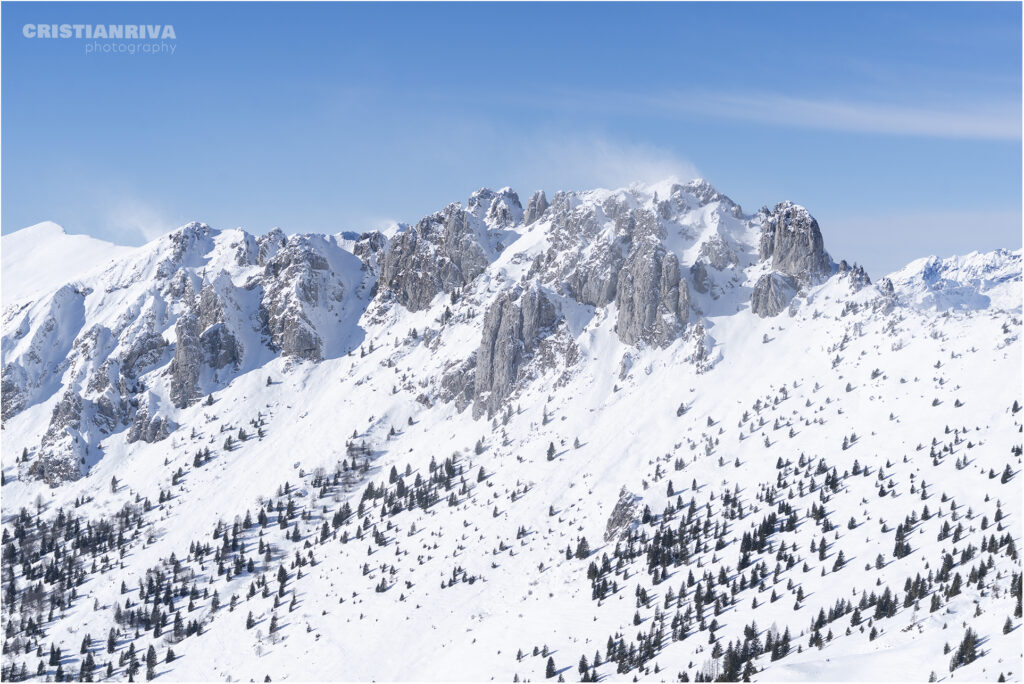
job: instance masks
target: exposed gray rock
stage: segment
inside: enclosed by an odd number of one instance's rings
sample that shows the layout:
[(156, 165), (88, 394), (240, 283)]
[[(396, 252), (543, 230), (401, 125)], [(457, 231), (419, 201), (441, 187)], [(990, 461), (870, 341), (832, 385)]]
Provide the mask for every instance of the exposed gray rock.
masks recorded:
[(496, 192), (488, 188), (482, 188), (474, 192), (468, 200), (466, 212), (482, 220), (486, 221), (488, 225), (498, 228), (506, 228), (518, 223), (524, 213), (517, 192), (507, 187)]
[(411, 311), (418, 311), (428, 307), (439, 292), (450, 292), (464, 287), (485, 270), (489, 262), (481, 237), (472, 224), (474, 217), (453, 203), (443, 211), (421, 220), (416, 225), (397, 236), (391, 241), (382, 259), (379, 282), (381, 291), (389, 294)]
[(82, 464), (87, 448), (80, 433), (82, 418), (82, 399), (75, 391), (68, 389), (54, 407), (49, 425), (41, 441), (38, 460), (34, 463), (30, 471), (31, 475), (43, 479), (52, 486), (80, 478), (82, 474)]
[(732, 214), (737, 215), (741, 213), (740, 207), (727, 196), (721, 193), (704, 179), (695, 179), (681, 186), (673, 186), (672, 190), (674, 195), (678, 187), (681, 191), (691, 195), (698, 201), (698, 206), (705, 206), (713, 202), (721, 202)]
[(485, 218), (493, 201), (497, 198), (498, 194), (493, 190), (489, 188), (480, 188), (472, 193), (468, 199), (466, 211), (481, 219)]
[(824, 249), (822, 237), (816, 220), (801, 206), (788, 202), (778, 203), (771, 211), (764, 208), (758, 213), (762, 224), (759, 252), (762, 261), (770, 261), (772, 272), (761, 277), (755, 286), (751, 296), (752, 311), (762, 317), (776, 315), (786, 307), (800, 286), (815, 284), (833, 273), (834, 265), (829, 255)]
[(612, 511), (607, 522), (604, 537), (605, 542), (612, 542), (624, 537), (640, 522), (639, 507), (640, 498), (622, 487), (620, 491), (619, 498)]
[(361, 260), (364, 268), (373, 273), (378, 271), (378, 264), (387, 246), (388, 242), (387, 238), (381, 233), (377, 231), (372, 231), (361, 234), (353, 247), (353, 254)]
[(509, 188), (504, 188), (494, 199), (487, 210), (486, 221), (488, 225), (497, 228), (507, 228), (516, 225), (522, 217), (523, 211), (518, 195)]
[(569, 292), (577, 301), (591, 306), (602, 307), (614, 301), (618, 283), (618, 274), (624, 260), (621, 246), (617, 244), (596, 246), (587, 259), (577, 264), (575, 269), (571, 271), (565, 284)]
[(257, 264), (259, 248), (256, 238), (248, 233), (243, 233), (242, 237), (239, 242), (234, 244), (235, 250), (235, 261), (238, 266), (251, 266)]
[(157, 271), (157, 277), (163, 279), (172, 277), (180, 267), (187, 265), (196, 265), (192, 262), (198, 263), (198, 254), (205, 252), (212, 243), (212, 238), (219, 232), (198, 221), (193, 221), (168, 235), (166, 239), (170, 242), (171, 247), (169, 253), (159, 265)]
[[(57, 387), (65, 384), (62, 377), (71, 364), (70, 358), (77, 355), (75, 345), (85, 321), (85, 298), (88, 292), (72, 284), (68, 284), (59, 288), (41, 302), (42, 306), (32, 315), (27, 308), (12, 315), (18, 322), (9, 333), (6, 328), (2, 344), (4, 355), (4, 368), (0, 382), (3, 394), (2, 409), (4, 418), (11, 417), (21, 410), (51, 396)], [(15, 357), (12, 353), (16, 346), (20, 350)]]
[(739, 260), (735, 250), (718, 234), (712, 236), (701, 244), (701, 246), (698, 259), (703, 261), (717, 269), (722, 270), (738, 264)]
[[(236, 367), (241, 364), (242, 350), (237, 339), (225, 323), (224, 304), (214, 285), (210, 283), (205, 286), (200, 294), (199, 303), (198, 326), (205, 362), (214, 369), (219, 369), (229, 365)], [(231, 287), (230, 277), (223, 273), (217, 280), (223, 286)]]
[(0, 417), (4, 420), (17, 414), (24, 408), (24, 395), (21, 389), (25, 382), (25, 371), (18, 365), (9, 362), (3, 368), (2, 374), (0, 374)]
[(257, 239), (258, 250), (257, 255), (257, 262), (259, 266), (266, 266), (277, 253), (287, 245), (287, 238), (280, 229), (276, 227)]
[(109, 394), (105, 394), (93, 403), (96, 409), (93, 415), (93, 421), (98, 430), (105, 435), (111, 434), (120, 425), (123, 413), (122, 406), (122, 402), (118, 401), (116, 405), (114, 400)]
[(803, 207), (789, 202), (784, 202), (776, 205), (770, 212), (762, 213), (763, 224), (759, 250), (762, 262), (771, 259), (773, 270), (795, 277), (803, 282), (812, 282), (816, 279), (830, 275), (832, 271), (832, 262), (824, 247), (818, 223)]
[(460, 412), (464, 410), (473, 402), (475, 393), (475, 383), (476, 353), (473, 353), (470, 357), (442, 375), (440, 399), (445, 402), (455, 402), (456, 410)]
[(190, 311), (181, 316), (175, 326), (176, 343), (174, 356), (168, 370), (171, 377), (170, 384), (170, 399), (177, 408), (186, 408), (198, 397), (198, 382), (204, 355), (199, 334), (198, 315)]
[(267, 262), (262, 280), (265, 288), (261, 304), (272, 343), (283, 355), (316, 361), (322, 358), (321, 338), (310, 318), (309, 312), (328, 306), (330, 301), (340, 302), (344, 295), (341, 284), (330, 280), (329, 264), (325, 256), (318, 252), (309, 236), (302, 235), (294, 237)]
[(892, 312), (897, 304), (898, 300), (893, 282), (888, 277), (884, 277), (875, 287), (880, 296), (872, 301), (872, 310), (879, 315), (886, 315)]
[(523, 215), (523, 224), (528, 226), (541, 218), (548, 209), (549, 203), (543, 190), (538, 190), (533, 194), (528, 202)]
[(794, 277), (779, 273), (773, 272), (761, 276), (755, 285), (751, 297), (751, 311), (762, 318), (776, 316), (785, 308), (796, 293), (799, 285)]
[(895, 296), (895, 291), (894, 286), (891, 280), (887, 276), (879, 282), (878, 287), (879, 291), (885, 296)]
[(848, 279), (853, 290), (858, 291), (871, 284), (870, 278), (863, 268), (855, 263), (851, 267), (845, 260), (841, 260), (838, 266), (838, 273)]
[(142, 441), (151, 443), (163, 440), (175, 430), (177, 426), (167, 418), (159, 416), (153, 408), (155, 401), (151, 395), (138, 408), (126, 436), (126, 442), (131, 443)]
[(690, 268), (691, 277), (694, 283), (694, 289), (701, 294), (706, 294), (710, 288), (711, 280), (704, 261), (697, 260)]
[[(577, 198), (571, 193), (558, 192), (548, 210), (547, 216), (552, 222), (549, 238), (549, 247), (539, 268), (534, 269), (543, 274), (545, 282), (551, 282), (567, 291), (576, 301), (593, 306), (604, 306), (615, 300), (618, 273), (629, 245), (628, 238), (617, 236), (610, 240), (601, 235), (605, 227), (591, 206), (576, 206)], [(604, 211), (616, 211), (615, 207), (605, 207)]]
[(120, 358), (120, 373), (130, 379), (135, 379), (141, 374), (161, 361), (168, 344), (161, 334), (151, 329), (134, 338), (130, 347)]
[(678, 260), (674, 253), (667, 253), (661, 243), (645, 240), (629, 256), (619, 274), (616, 301), (618, 309), (616, 332), (624, 343), (634, 345), (644, 343), (666, 348), (683, 330), (689, 314), (689, 291), (685, 280), (681, 280)]
[(212, 368), (219, 369), (230, 366), (237, 368), (241, 361), (241, 350), (236, 338), (230, 331), (225, 323), (219, 322), (205, 329), (200, 336), (200, 340), (205, 362)]
[(539, 289), (531, 288), (520, 294), (519, 287), (499, 297), (490, 308), (484, 318), (481, 341), (476, 357), (474, 415), (481, 415), (484, 411), (491, 412), (500, 407), (503, 399), (510, 394), (519, 379), (520, 370), (536, 348), (540, 336), (554, 328), (558, 319), (555, 307)]

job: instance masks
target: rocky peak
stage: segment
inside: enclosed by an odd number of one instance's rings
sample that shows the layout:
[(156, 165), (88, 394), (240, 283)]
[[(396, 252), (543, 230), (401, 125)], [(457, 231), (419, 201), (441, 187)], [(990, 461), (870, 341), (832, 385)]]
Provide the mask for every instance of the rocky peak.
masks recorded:
[(287, 238), (280, 228), (275, 227), (270, 231), (257, 239), (258, 251), (258, 257), (257, 262), (259, 266), (264, 266), (282, 249), (287, 245)]
[(543, 190), (537, 190), (531, 197), (524, 212), (522, 221), (524, 225), (528, 226), (541, 218), (548, 209), (549, 203)]
[(325, 242), (321, 236), (300, 235), (292, 237), (267, 263), (260, 283), (264, 289), (261, 307), (273, 346), (284, 355), (315, 361), (322, 359), (322, 339), (313, 321), (315, 311), (333, 309), (335, 303), (340, 302), (344, 295), (344, 286), (335, 279), (327, 258), (322, 251)]
[(707, 181), (703, 179), (694, 179), (681, 186), (677, 185), (673, 187), (673, 195), (678, 187), (678, 189), (694, 197), (697, 201), (699, 206), (705, 206), (714, 202), (719, 202), (730, 210), (734, 209), (739, 210), (739, 206), (727, 196), (721, 193)]
[(817, 222), (804, 207), (787, 201), (777, 204), (771, 211), (759, 213), (762, 219), (762, 231), (759, 248), (761, 261), (771, 260), (772, 269), (808, 282), (831, 274), (833, 263), (825, 250), (821, 233)]
[(752, 311), (761, 317), (777, 315), (789, 302), (800, 287), (815, 284), (832, 274), (836, 267), (825, 250), (820, 230), (817, 222), (804, 207), (787, 201), (778, 204), (772, 209), (762, 208), (757, 215), (762, 227), (759, 248), (760, 259), (771, 267), (771, 273), (762, 275), (755, 285), (751, 298)]
[[(464, 287), (485, 270), (489, 263), (483, 227), (478, 217), (453, 203), (442, 211), (422, 219), (413, 227), (401, 233), (391, 240), (381, 260), (379, 285), (381, 290), (411, 311), (426, 309), (439, 292), (447, 293)], [(495, 193), (482, 189), (473, 195), (483, 197), (482, 193)]]

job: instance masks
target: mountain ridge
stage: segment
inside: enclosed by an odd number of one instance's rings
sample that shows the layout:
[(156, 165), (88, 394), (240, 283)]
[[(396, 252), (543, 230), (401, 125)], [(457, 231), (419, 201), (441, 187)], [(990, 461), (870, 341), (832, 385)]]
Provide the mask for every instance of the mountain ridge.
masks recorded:
[[(1020, 355), (1019, 251), (921, 265), (872, 283), (862, 269), (831, 258), (812, 215), (785, 202), (749, 215), (704, 184), (532, 196), (525, 205), (510, 191), (476, 193), (473, 207), (451, 204), (393, 236), (259, 236), (192, 223), (88, 277), (3, 313), (3, 492), (6, 619), (20, 645), (4, 653), (4, 666), (34, 665), (35, 646), (60, 645), (64, 673), (84, 668), (86, 653), (120, 679), (152, 644), (161, 659), (153, 674), (189, 681), (217, 679), (501, 680), (545, 678), (548, 657), (563, 677), (675, 680), (748, 674), (755, 680), (928, 678), (929, 670), (958, 679), (1020, 679), (1020, 428)], [(920, 293), (950, 291), (949, 282), (984, 296), (947, 309)], [(968, 625), (984, 640), (970, 658), (951, 661)], [(73, 529), (118, 531), (123, 540), (79, 541)], [(34, 601), (36, 581), (55, 609), (52, 620)], [(113, 651), (100, 643), (113, 630)]]

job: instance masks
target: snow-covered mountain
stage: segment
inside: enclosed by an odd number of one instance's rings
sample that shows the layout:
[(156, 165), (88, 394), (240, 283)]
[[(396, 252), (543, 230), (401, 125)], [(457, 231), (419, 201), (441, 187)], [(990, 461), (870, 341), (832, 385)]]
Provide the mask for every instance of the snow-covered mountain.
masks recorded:
[(17, 301), (45, 294), (49, 291), (74, 280), (111, 261), (126, 256), (132, 248), (117, 245), (84, 235), (68, 235), (60, 225), (46, 221), (3, 236), (0, 240), (0, 254), (2, 258), (2, 300), (5, 308)]
[(831, 257), (812, 214), (789, 201), (750, 214), (703, 180), (583, 192), (535, 193), (524, 205), (513, 189), (483, 190), (397, 231), (287, 236), (278, 229), (262, 236), (193, 223), (136, 250), (97, 249), (61, 277), (7, 294), (9, 268), (38, 262), (51, 248), (38, 227), (5, 236), (2, 361), (4, 676), (114, 678), (325, 680), (645, 679), (892, 680), (1020, 680), (1021, 250), (923, 259), (873, 284), (862, 268)]

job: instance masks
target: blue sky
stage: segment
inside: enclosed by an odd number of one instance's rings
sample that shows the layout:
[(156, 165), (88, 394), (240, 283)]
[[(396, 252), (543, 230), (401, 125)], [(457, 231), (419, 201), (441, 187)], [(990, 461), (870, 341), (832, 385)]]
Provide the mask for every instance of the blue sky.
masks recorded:
[[(862, 262), (875, 277), (919, 256), (1021, 246), (1021, 3), (636, 4), (4, 3), (2, 7), (2, 227), (4, 234), (49, 218), (71, 231), (136, 245), (192, 219), (261, 233), (276, 225), (288, 232), (357, 230), (416, 219), (483, 186), (513, 186), (524, 199), (535, 189), (614, 187), (672, 176), (703, 176), (750, 211), (786, 198), (804, 204), (818, 218), (832, 256)], [(26, 23), (145, 23), (174, 25), (173, 54), (85, 54), (87, 39), (28, 39), (21, 34)]]

